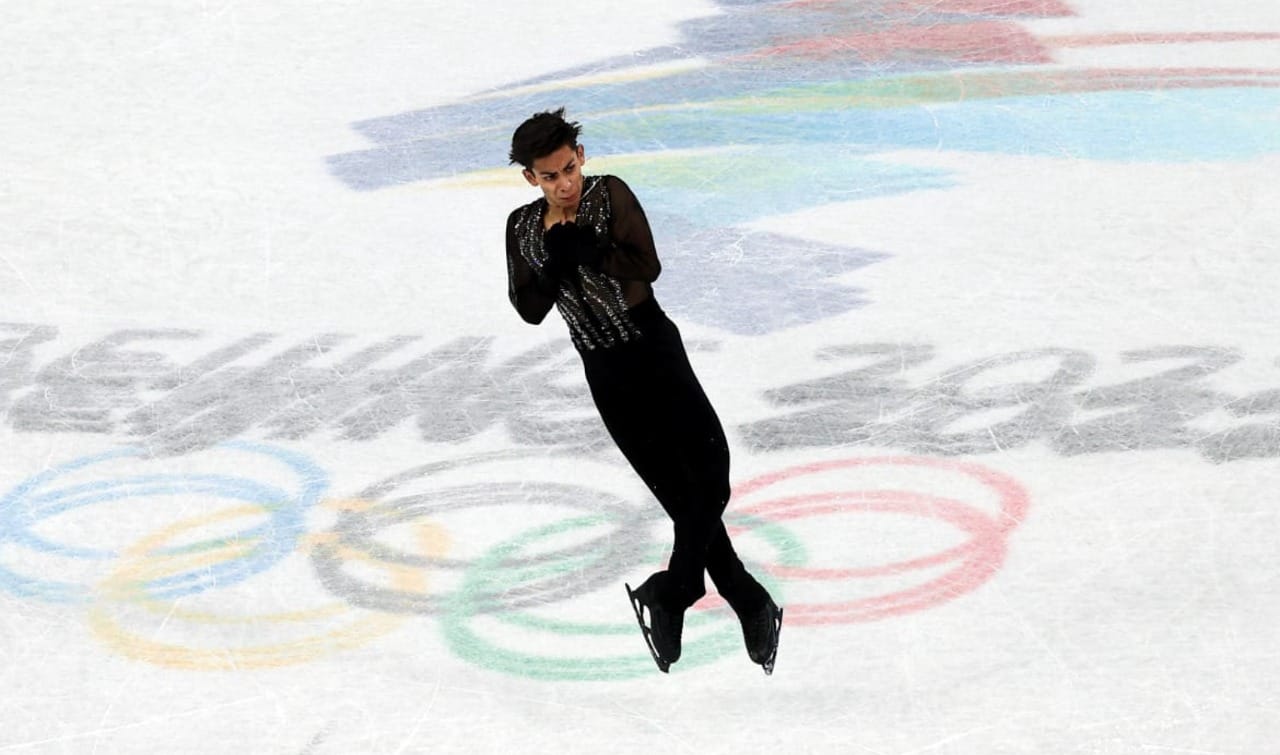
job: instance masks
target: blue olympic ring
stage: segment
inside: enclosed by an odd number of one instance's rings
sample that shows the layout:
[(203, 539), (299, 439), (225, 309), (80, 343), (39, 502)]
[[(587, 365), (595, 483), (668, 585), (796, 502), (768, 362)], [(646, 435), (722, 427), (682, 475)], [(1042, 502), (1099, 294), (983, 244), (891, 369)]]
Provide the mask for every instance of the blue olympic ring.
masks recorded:
[[(38, 522), (75, 509), (109, 501), (148, 496), (200, 493), (261, 505), (269, 515), (268, 521), (231, 536), (160, 550), (161, 555), (197, 552), (235, 540), (253, 543), (251, 550), (241, 558), (157, 579), (140, 586), (149, 599), (171, 599), (242, 581), (267, 570), (294, 551), (305, 528), (304, 516), (328, 487), (327, 474), (304, 455), (265, 444), (236, 441), (218, 446), (270, 457), (290, 467), (300, 480), (300, 489), (292, 494), (277, 487), (244, 478), (222, 475), (180, 474), (154, 474), (79, 484), (51, 490), (41, 490), (64, 475), (108, 461), (145, 455), (141, 449), (127, 448), (86, 457), (52, 468), (25, 480), (0, 499), (0, 544), (13, 543), (36, 551), (85, 560), (110, 560), (120, 557), (119, 552), (63, 545), (49, 541), (31, 530)], [(77, 603), (92, 600), (91, 589), (81, 584), (31, 578), (0, 565), (0, 587), (20, 596), (40, 598), (50, 602)]]

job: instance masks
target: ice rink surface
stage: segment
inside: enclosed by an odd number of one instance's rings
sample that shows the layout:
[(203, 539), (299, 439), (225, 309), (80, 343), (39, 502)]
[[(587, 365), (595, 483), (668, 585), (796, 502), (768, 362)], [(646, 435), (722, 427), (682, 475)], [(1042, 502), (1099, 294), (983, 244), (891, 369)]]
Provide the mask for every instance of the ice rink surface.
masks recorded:
[[(1152, 753), (1253, 754), (1280, 751), (1280, 543), (1276, 496), (1280, 467), (1280, 5), (1270, 1), (916, 0), (534, 4), (152, 2), (5, 4), (0, 15), (0, 683), (0, 753)], [(532, 112), (562, 106), (583, 123), (588, 173), (621, 175), (646, 207), (665, 266), (656, 296), (677, 323), (732, 442), (734, 497), (726, 517), (739, 550), (787, 609), (775, 675), (748, 661), (735, 618), (711, 594), (689, 614), (684, 658), (665, 676), (650, 661), (622, 590), (662, 565), (671, 528), (603, 432), (559, 316), (533, 329), (507, 301), (502, 229), (509, 210), (538, 196), (506, 162), (511, 130)]]

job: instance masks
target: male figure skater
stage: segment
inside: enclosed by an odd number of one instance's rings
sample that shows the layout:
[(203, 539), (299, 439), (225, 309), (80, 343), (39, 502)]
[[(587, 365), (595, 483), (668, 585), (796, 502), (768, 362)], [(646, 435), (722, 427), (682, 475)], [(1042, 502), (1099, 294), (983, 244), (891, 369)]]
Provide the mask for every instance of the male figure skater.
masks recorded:
[(783, 615), (766, 590), (747, 572), (732, 547), (721, 518), (730, 496), (728, 447), (721, 424), (691, 368), (679, 332), (658, 305), (651, 288), (661, 269), (646, 215), (628, 186), (616, 176), (584, 176), (579, 124), (565, 121), (563, 109), (535, 114), (515, 129), (509, 157), (521, 166), (527, 183), (542, 190), (542, 197), (513, 211), (507, 221), (506, 240), (510, 301), (525, 321), (539, 325), (553, 306), (561, 312), (582, 362), (593, 399), (609, 434), (674, 522), (674, 542), (668, 569), (653, 574), (636, 590), (626, 587), (649, 650), (663, 673), (680, 657), (684, 611), (705, 595), (704, 570), (740, 619), (749, 657), (771, 674)]

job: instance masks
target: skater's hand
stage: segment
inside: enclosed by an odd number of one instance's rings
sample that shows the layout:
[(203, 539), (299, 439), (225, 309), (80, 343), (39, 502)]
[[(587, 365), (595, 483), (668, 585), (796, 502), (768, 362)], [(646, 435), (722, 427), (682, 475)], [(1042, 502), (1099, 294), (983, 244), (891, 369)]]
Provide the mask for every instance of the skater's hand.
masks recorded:
[(543, 239), (544, 249), (547, 255), (540, 272), (546, 287), (558, 288), (558, 284), (576, 270), (577, 261), (572, 240), (572, 232), (562, 224), (558, 224), (545, 231)]
[(588, 226), (580, 226), (572, 221), (565, 221), (552, 226), (544, 235), (544, 244), (549, 254), (555, 252), (562, 254), (574, 264), (592, 269), (598, 269), (603, 256), (603, 251), (593, 230)]
[(595, 270), (599, 269), (603, 255), (603, 250), (597, 238), (595, 231), (589, 226), (580, 226), (573, 223), (566, 223), (572, 227), (575, 256), (578, 264)]
[(568, 261), (575, 259), (573, 254), (575, 235), (573, 223), (561, 222), (553, 225), (544, 232), (543, 239), (543, 245), (549, 259)]

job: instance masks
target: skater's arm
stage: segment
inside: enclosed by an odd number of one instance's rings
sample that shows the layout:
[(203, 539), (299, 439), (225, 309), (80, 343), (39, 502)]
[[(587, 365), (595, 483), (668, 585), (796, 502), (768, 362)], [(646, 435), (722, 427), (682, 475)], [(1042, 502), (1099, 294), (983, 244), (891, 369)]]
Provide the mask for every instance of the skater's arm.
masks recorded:
[(519, 209), (508, 218), (506, 234), (506, 250), (509, 284), (509, 299), (523, 320), (531, 324), (540, 324), (555, 303), (555, 284), (538, 276), (520, 254), (515, 229), (515, 225)]
[(651, 231), (644, 212), (638, 201), (627, 185), (620, 179), (614, 176), (607, 176), (611, 204), (610, 243), (602, 258), (600, 266), (601, 271), (617, 279), (651, 282), (657, 279), (661, 270)]

